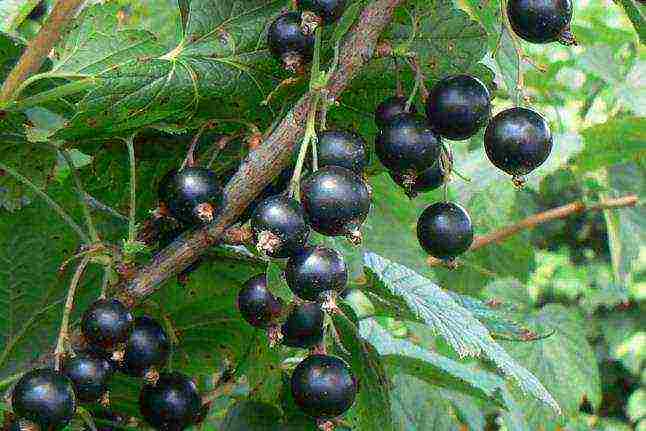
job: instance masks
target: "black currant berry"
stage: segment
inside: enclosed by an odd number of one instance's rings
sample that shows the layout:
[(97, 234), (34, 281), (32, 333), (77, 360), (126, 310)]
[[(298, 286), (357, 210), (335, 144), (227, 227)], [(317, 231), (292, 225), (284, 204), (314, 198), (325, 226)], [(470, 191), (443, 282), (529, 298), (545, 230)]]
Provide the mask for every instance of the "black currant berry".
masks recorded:
[(393, 96), (384, 100), (378, 107), (375, 113), (375, 121), (379, 129), (382, 129), (389, 125), (396, 117), (402, 114), (416, 114), (417, 110), (415, 106), (411, 104), (410, 111), (406, 111), (407, 98), (403, 97)]
[(329, 130), (319, 134), (317, 150), (319, 167), (332, 166), (339, 166), (350, 170), (361, 175), (368, 162), (368, 157), (365, 146), (365, 142), (362, 137), (355, 133), (343, 131)]
[(566, 45), (577, 44), (569, 29), (573, 13), (572, 0), (509, 0), (507, 4), (507, 14), (512, 27), (515, 33), (526, 41), (541, 44), (558, 41)]
[(313, 246), (306, 249), (288, 260), (285, 273), (287, 283), (293, 293), (303, 299), (311, 301), (318, 301), (325, 292), (332, 291), (340, 293), (345, 289), (348, 278), (347, 268), (341, 254), (336, 250), (321, 246)]
[(303, 65), (311, 60), (314, 49), (314, 34), (304, 34), (302, 23), (301, 14), (296, 12), (289, 12), (279, 16), (271, 25), (268, 32), (268, 45), (271, 52), (275, 57), (281, 59), (286, 69), (292, 71), (296, 71)]
[(168, 358), (170, 350), (170, 341), (165, 331), (160, 324), (150, 317), (144, 316), (136, 319), (131, 332), (126, 342), (125, 352), (121, 368), (122, 371), (131, 376), (143, 376), (149, 371), (154, 368), (159, 368), (164, 366)]
[(239, 293), (237, 302), (238, 308), (244, 319), (250, 324), (255, 327), (265, 328), (271, 325), (274, 321), (281, 313), (283, 304), (279, 297), (278, 299), (267, 289), (266, 274), (260, 274), (249, 279)]
[(353, 404), (358, 390), (356, 381), (348, 365), (342, 360), (336, 357), (323, 355), (311, 355), (303, 360), (296, 368), (291, 376), (291, 389), (294, 400), (303, 412), (312, 417), (319, 419), (330, 419), (338, 417), (347, 411)]
[(142, 389), (139, 400), (140, 410), (146, 421), (157, 430), (170, 431), (181, 431), (196, 423), (200, 415), (202, 406), (201, 399), (196, 384), (188, 377), (180, 373), (162, 373), (155, 384), (146, 384)]
[(315, 302), (302, 302), (296, 306), (282, 326), (281, 331), (283, 338), (283, 344), (290, 347), (307, 348), (313, 347), (321, 342), (323, 338), (323, 334), (324, 314), (319, 304)]
[(531, 172), (545, 162), (552, 150), (552, 135), (547, 121), (537, 112), (524, 108), (516, 107), (501, 112), (492, 119), (486, 129), (484, 140), (485, 149), (489, 159), (496, 167), (509, 174), (513, 175), (516, 183), (522, 184), (522, 176)]
[(397, 117), (381, 130), (375, 142), (375, 150), (382, 164), (391, 171), (400, 172), (421, 172), (430, 167), (438, 160), (441, 147), (441, 138), (420, 118), (414, 115), (402, 114)]
[(134, 319), (131, 313), (122, 303), (115, 299), (100, 299), (92, 304), (84, 313), (82, 318), (81, 325), (82, 334), (87, 342), (93, 347), (108, 350), (112, 350), (119, 344), (125, 341), (132, 327)]
[(28, 19), (36, 21), (43, 17), (47, 12), (47, 6), (44, 1), (40, 1), (31, 11), (27, 17)]
[(370, 196), (367, 186), (361, 177), (349, 170), (338, 166), (328, 166), (320, 169), (308, 177), (301, 186), (301, 202), (305, 210), (309, 222), (314, 230), (328, 236), (337, 236), (344, 235), (355, 244), (361, 243), (361, 235), (360, 228), (367, 217), (370, 209)]
[(215, 173), (208, 169), (197, 167), (186, 167), (180, 171), (160, 181), (159, 192), (159, 200), (167, 206), (172, 216), (181, 222), (188, 224), (210, 223), (213, 219), (216, 212), (221, 204), (222, 198), (222, 188)]
[(450, 261), (469, 249), (473, 241), (473, 229), (470, 217), (464, 208), (454, 203), (448, 202), (438, 202), (427, 207), (419, 217), (417, 227), (417, 234), (420, 244), (428, 254), (436, 258)]
[(286, 258), (300, 251), (305, 245), (310, 233), (310, 228), (305, 220), (305, 216), (299, 202), (286, 196), (278, 196), (269, 197), (258, 205), (251, 219), (251, 227), (258, 250), (270, 257), (279, 258)]
[(481, 81), (469, 75), (456, 75), (441, 80), (434, 86), (426, 103), (426, 112), (429, 123), (434, 130), (442, 136), (454, 140), (461, 140), (469, 138), (485, 125), (489, 118), (491, 107), (489, 91)]
[(299, 0), (298, 3), (300, 10), (312, 12), (322, 20), (326, 24), (330, 24), (336, 21), (342, 16), (346, 6), (346, 0)]
[(405, 190), (407, 195), (412, 198), (416, 197), (418, 193), (428, 192), (436, 189), (443, 185), (447, 178), (447, 174), (441, 166), (439, 159), (434, 165), (420, 173), (416, 174), (393, 172), (389, 172), (392, 180)]
[(108, 381), (113, 373), (113, 369), (110, 363), (106, 359), (85, 355), (80, 355), (66, 361), (63, 368), (62, 373), (68, 377), (73, 383), (75, 393), (79, 401), (84, 402), (94, 402), (100, 400), (108, 390)]
[(76, 397), (74, 393), (72, 382), (66, 376), (49, 369), (36, 369), (25, 374), (17, 383), (12, 394), (12, 408), (18, 418), (34, 422), (40, 426), (41, 430), (47, 430), (59, 428), (68, 423), (74, 415), (76, 410)]

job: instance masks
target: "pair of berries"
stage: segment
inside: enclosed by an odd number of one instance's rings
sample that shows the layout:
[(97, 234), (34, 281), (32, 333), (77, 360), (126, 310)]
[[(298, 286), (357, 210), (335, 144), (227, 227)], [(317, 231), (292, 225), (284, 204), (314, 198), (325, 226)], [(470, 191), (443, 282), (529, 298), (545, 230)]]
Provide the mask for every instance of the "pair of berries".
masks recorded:
[(344, 12), (347, 0), (298, 0), (299, 9), (304, 12), (288, 12), (281, 15), (273, 21), (269, 28), (267, 39), (269, 48), (272, 54), (283, 62), (284, 67), (290, 71), (295, 72), (312, 59), (315, 44), (314, 29), (319, 23), (330, 24), (337, 20)]

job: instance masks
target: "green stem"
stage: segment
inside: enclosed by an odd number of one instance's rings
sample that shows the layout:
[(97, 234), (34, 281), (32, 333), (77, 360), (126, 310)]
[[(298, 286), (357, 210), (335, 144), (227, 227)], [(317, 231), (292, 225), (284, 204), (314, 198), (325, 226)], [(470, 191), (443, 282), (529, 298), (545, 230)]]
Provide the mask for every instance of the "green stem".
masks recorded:
[(134, 133), (126, 141), (128, 150), (130, 170), (130, 198), (129, 221), (128, 242), (132, 244), (136, 241), (136, 169), (136, 164), (134, 148)]
[(85, 233), (77, 223), (67, 214), (63, 208), (59, 205), (44, 192), (28, 179), (20, 174), (12, 168), (0, 162), (0, 169), (10, 174), (18, 181), (24, 184), (31, 189), (44, 200), (53, 210), (57, 212), (62, 219), (75, 231), (82, 241), (88, 245), (92, 243), (91, 239)]
[(64, 158), (72, 173), (80, 200), (86, 222), (90, 236), (94, 243), (100, 242), (99, 236), (94, 223), (92, 217), (89, 207), (85, 198), (86, 194), (76, 169), (69, 153), (69, 150), (61, 149), (60, 152)]
[(290, 194), (292, 197), (297, 199), (300, 194), (300, 180), (304, 163), (310, 142), (313, 138), (316, 139), (315, 123), (318, 104), (320, 97), (320, 92), (315, 92), (312, 96), (312, 102), (309, 110), (306, 129), (298, 156), (297, 161), (291, 181), (290, 190)]

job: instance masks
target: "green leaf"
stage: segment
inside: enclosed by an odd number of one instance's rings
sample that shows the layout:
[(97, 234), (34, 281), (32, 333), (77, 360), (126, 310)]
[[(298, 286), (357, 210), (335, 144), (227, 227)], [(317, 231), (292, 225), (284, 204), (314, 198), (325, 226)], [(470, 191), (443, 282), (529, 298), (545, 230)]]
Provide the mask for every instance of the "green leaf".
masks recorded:
[(266, 273), (268, 289), (275, 295), (283, 300), (285, 304), (289, 304), (294, 299), (294, 295), (287, 283), (284, 276), (284, 270), (279, 264), (274, 261), (272, 261), (268, 264)]
[(624, 9), (630, 20), (635, 28), (636, 31), (642, 44), (646, 44), (646, 11), (644, 7), (643, 2), (641, 5), (638, 1), (632, 0), (619, 0), (619, 2)]
[(365, 266), (378, 277), (382, 284), (375, 285), (372, 290), (391, 296), (399, 296), (408, 307), (404, 311), (407, 317), (415, 321), (425, 323), (443, 337), (460, 356), (484, 356), (495, 364), (507, 375), (514, 378), (521, 388), (546, 404), (556, 411), (560, 411), (558, 404), (535, 376), (519, 364), (498, 344), (492, 339), (486, 327), (481, 323), (468, 311), (454, 301), (449, 294), (425, 278), (406, 267), (392, 262), (374, 253), (366, 253), (365, 258)]
[(41, 0), (0, 0), (0, 32), (14, 32), (27, 17), (32, 10)]
[(221, 428), (222, 431), (268, 431), (272, 430), (277, 431), (279, 428), (279, 424), (282, 415), (278, 408), (270, 404), (251, 401), (240, 401), (229, 408)]
[(583, 172), (590, 171), (620, 163), (637, 160), (646, 156), (646, 128), (645, 119), (641, 117), (615, 117), (602, 124), (596, 125), (583, 130), (582, 134), (585, 144), (583, 151), (576, 158), (576, 168)]
[(378, 353), (372, 345), (361, 338), (355, 325), (342, 314), (336, 313), (332, 315), (335, 329), (338, 333), (342, 348), (338, 348), (341, 354), (346, 350), (349, 354), (349, 362), (355, 377), (360, 383), (360, 388), (353, 409), (352, 422), (358, 429), (377, 429), (387, 431), (393, 430), (392, 418), (390, 414), (389, 385), (385, 372)]
[[(530, 323), (535, 331), (555, 330), (554, 335), (545, 339), (529, 343), (502, 342), (512, 356), (534, 373), (541, 380), (554, 396), (563, 410), (565, 417), (575, 414), (585, 398), (595, 409), (601, 401), (600, 380), (599, 371), (594, 353), (585, 336), (586, 324), (576, 309), (557, 305), (547, 305), (537, 313)], [(560, 421), (548, 409), (531, 400), (521, 401), (530, 429), (542, 427), (547, 430), (554, 430)]]
[(375, 346), (388, 368), (403, 373), (414, 376), (434, 386), (453, 390), (488, 401), (492, 400), (500, 402), (498, 391), (505, 383), (503, 379), (492, 373), (478, 370), (423, 348), (405, 339), (396, 338), (373, 319), (363, 319), (360, 324), (360, 333), (365, 340)]

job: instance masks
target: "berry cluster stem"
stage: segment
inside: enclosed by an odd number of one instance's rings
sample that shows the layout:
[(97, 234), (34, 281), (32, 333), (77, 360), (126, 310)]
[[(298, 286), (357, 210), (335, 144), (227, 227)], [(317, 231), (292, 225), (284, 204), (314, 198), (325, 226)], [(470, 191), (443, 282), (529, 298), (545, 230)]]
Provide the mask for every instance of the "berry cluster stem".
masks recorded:
[(134, 139), (135, 135), (133, 134), (127, 138), (126, 143), (128, 151), (130, 174), (130, 197), (129, 220), (128, 243), (133, 244), (136, 240), (136, 163), (134, 147)]

